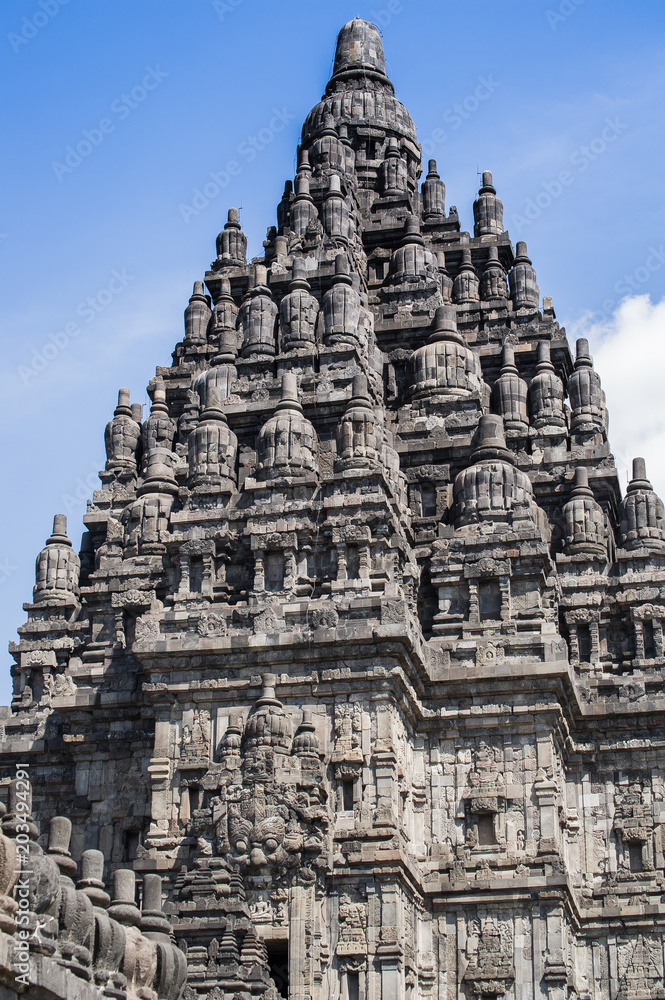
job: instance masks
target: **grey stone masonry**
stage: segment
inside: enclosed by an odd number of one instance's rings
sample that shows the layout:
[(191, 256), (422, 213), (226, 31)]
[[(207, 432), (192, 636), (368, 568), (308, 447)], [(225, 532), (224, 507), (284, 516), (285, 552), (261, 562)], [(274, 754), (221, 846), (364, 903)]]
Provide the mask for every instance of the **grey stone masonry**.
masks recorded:
[[(510, 1000), (653, 1000), (665, 997), (663, 930), (665, 926), (665, 513), (639, 458), (624, 497), (608, 441), (606, 400), (585, 340), (572, 353), (523, 241), (514, 246), (504, 227), (499, 178), (486, 171), (473, 206), (474, 233), (463, 232), (434, 160), (423, 174), (414, 124), (388, 79), (378, 29), (357, 18), (340, 31), (331, 80), (303, 126), (295, 179), (288, 181), (260, 257), (250, 260), (236, 209), (228, 210), (209, 271), (198, 276), (185, 310), (183, 339), (148, 387), (153, 406), (143, 415), (123, 388), (105, 434), (107, 462), (84, 519), (86, 529), (78, 555), (60, 514), (36, 563), (36, 586), (13, 655), (14, 703), (0, 718), (4, 785), (20, 763), (29, 765), (37, 821), (67, 815), (74, 854), (89, 859), (79, 890), (74, 887), (63, 847), (65, 899), (85, 909), (88, 930), (68, 931), (70, 911), (30, 940), (36, 968), (52, 946), (72, 976), (89, 960), (92, 913), (167, 948), (155, 877), (160, 876), (171, 933), (186, 958), (187, 981), (173, 980), (185, 1000), (452, 1000), (482, 997)], [(144, 915), (124, 895), (105, 909), (103, 883), (135, 878), (144, 885)], [(114, 977), (105, 951), (103, 996), (153, 996)]]

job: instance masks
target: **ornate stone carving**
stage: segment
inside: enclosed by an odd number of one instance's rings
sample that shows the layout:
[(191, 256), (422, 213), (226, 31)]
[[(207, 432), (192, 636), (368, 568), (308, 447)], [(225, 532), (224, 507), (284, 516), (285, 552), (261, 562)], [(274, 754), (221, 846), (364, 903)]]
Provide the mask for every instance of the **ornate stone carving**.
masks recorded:
[(309, 420), (305, 418), (298, 398), (297, 383), (294, 375), (288, 374), (283, 376), (281, 399), (276, 408), (276, 412), (262, 427), (257, 441), (258, 471), (261, 478), (267, 479), (282, 476), (302, 476), (315, 473), (317, 466), (316, 460), (317, 442), (316, 434)]
[(493, 917), (489, 916), (483, 922), (477, 940), (477, 950), (471, 959), (464, 975), (464, 982), (470, 990), (471, 995), (486, 997), (502, 996), (509, 991), (515, 976), (512, 949), (512, 935), (505, 922), (501, 927)]
[(200, 618), (197, 627), (197, 632), (204, 637), (223, 636), (227, 634), (227, 627), (226, 620), (222, 615), (211, 613)]
[(367, 921), (367, 905), (363, 902), (354, 902), (348, 894), (344, 893), (340, 896), (338, 913), (339, 925), (339, 936), (336, 950), (341, 970), (349, 972), (356, 972), (365, 968), (367, 963), (367, 941), (365, 928)]
[[(0, 781), (9, 791), (0, 846), (0, 983), (18, 994), (7, 967), (23, 899), (10, 868), (25, 850), (32, 874), (27, 929), (28, 965), (40, 974), (27, 992), (54, 999), (179, 1000), (182, 965), (161, 910), (162, 887), (174, 935), (187, 953), (187, 1000), (276, 1000), (276, 991), (306, 1000), (474, 996), (566, 1000), (665, 1000), (660, 949), (665, 913), (664, 704), (665, 514), (639, 459), (624, 495), (608, 441), (605, 397), (583, 341), (574, 359), (549, 297), (542, 300), (525, 244), (511, 244), (490, 172), (484, 171), (469, 238), (432, 160), (424, 180), (416, 129), (387, 76), (379, 29), (356, 17), (341, 30), (331, 80), (303, 126), (296, 170), (253, 262), (234, 208), (217, 239), (215, 259), (186, 306), (184, 337), (150, 385), (151, 411), (146, 420), (124, 389), (105, 434), (107, 461), (87, 508), (80, 557), (67, 537), (62, 517), (38, 559), (34, 599), (12, 645), (13, 709), (0, 712)], [(65, 811), (71, 818), (75, 851), (85, 846), (78, 884), (62, 822), (47, 846), (11, 784), (17, 763), (25, 763), (40, 820)], [(227, 114), (230, 90), (225, 78), (210, 116)], [(116, 873), (112, 902), (107, 899), (102, 866)], [(296, 57), (283, 61), (298, 80)]]
[(61, 602), (76, 603), (78, 599), (79, 589), (80, 558), (72, 549), (72, 544), (67, 535), (67, 519), (65, 515), (59, 514), (54, 517), (52, 535), (47, 539), (45, 547), (40, 553), (36, 562), (36, 583), (33, 593), (33, 599), (35, 603)]

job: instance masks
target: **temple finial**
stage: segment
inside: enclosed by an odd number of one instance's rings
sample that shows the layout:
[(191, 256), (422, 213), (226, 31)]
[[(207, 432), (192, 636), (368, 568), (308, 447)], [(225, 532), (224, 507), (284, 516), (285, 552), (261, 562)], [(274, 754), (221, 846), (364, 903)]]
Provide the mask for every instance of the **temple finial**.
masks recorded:
[(382, 43), (378, 28), (372, 23), (356, 17), (343, 26), (338, 35), (332, 78), (338, 78), (344, 74), (373, 73), (388, 82)]

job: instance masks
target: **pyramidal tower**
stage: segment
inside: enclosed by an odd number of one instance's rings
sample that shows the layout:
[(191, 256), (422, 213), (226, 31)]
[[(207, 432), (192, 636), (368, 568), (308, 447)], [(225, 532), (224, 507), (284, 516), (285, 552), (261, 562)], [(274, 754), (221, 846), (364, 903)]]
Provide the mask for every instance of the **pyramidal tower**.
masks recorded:
[[(105, 432), (107, 461), (87, 510), (79, 553), (59, 513), (36, 565), (36, 584), (13, 654), (14, 701), (6, 715), (0, 762), (6, 785), (18, 764), (29, 766), (34, 819), (43, 831), (56, 811), (70, 819), (72, 854), (95, 853), (96, 878), (81, 877), (86, 891), (121, 872), (117, 914), (131, 924), (140, 885), (146, 933), (176, 940), (188, 970), (146, 991), (90, 972), (84, 989), (120, 998), (375, 1000), (455, 1000), (459, 998), (644, 1000), (664, 996), (665, 700), (664, 688), (665, 513), (639, 457), (623, 497), (608, 440), (605, 396), (585, 340), (572, 352), (523, 242), (510, 243), (492, 174), (485, 170), (473, 208), (473, 233), (463, 232), (434, 159), (423, 169), (413, 121), (393, 92), (377, 27), (357, 18), (341, 28), (326, 93), (304, 122), (295, 178), (287, 181), (261, 257), (247, 260), (247, 241), (233, 207), (216, 240), (214, 261), (194, 285), (171, 366), (157, 368), (147, 415), (121, 390)], [(112, 962), (43, 901), (32, 904), (33, 952), (48, 938), (54, 962)], [(10, 796), (3, 837), (11, 842), (17, 810)], [(58, 856), (62, 871), (75, 867), (65, 846)]]

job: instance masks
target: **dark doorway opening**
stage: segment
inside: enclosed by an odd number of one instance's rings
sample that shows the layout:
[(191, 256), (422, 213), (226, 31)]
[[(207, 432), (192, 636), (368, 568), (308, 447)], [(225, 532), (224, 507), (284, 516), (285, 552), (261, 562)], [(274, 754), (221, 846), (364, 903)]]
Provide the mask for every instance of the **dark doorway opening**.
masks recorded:
[(266, 941), (269, 967), (271, 976), (280, 995), (287, 1000), (289, 995), (289, 975), (288, 952), (288, 942), (284, 941)]
[(203, 561), (202, 557), (190, 557), (190, 593), (202, 593), (203, 573)]
[(581, 663), (588, 663), (591, 659), (591, 638), (589, 625), (579, 624), (577, 628), (578, 639), (579, 659)]
[(487, 846), (496, 844), (496, 839), (493, 814), (488, 813), (478, 815), (478, 842), (479, 846)]
[(643, 871), (643, 846), (641, 842), (635, 842), (633, 843), (629, 843), (628, 848), (629, 867), (631, 871), (636, 872)]
[(348, 1000), (360, 1000), (359, 973), (347, 972), (347, 986)]
[(132, 861), (137, 858), (138, 850), (141, 843), (141, 832), (136, 830), (126, 830), (124, 834), (125, 860)]
[(353, 811), (354, 807), (354, 784), (353, 780), (342, 780), (342, 788), (343, 810), (348, 811)]
[(497, 620), (501, 619), (501, 593), (498, 581), (481, 581), (478, 586), (478, 591), (479, 613), (480, 621)]

